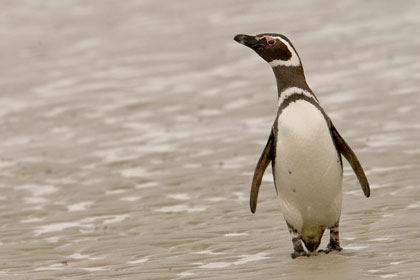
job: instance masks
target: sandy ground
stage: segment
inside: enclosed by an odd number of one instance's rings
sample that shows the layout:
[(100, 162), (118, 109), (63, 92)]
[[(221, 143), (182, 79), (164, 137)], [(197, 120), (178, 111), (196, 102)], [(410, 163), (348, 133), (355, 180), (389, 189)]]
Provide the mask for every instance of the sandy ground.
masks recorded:
[[(0, 13), (0, 177), (0, 278), (11, 279), (310, 279), (416, 279), (420, 273), (420, 176), (419, 120), (420, 58), (420, 5), (418, 1), (354, 1), (343, 3), (327, 1), (145, 1), (2, 1)], [(289, 35), (300, 53), (309, 83), (338, 129), (355, 150), (364, 166), (372, 186), (371, 198), (365, 199), (356, 178), (346, 163), (344, 174), (344, 202), (341, 223), (342, 252), (291, 260), (292, 244), (276, 198), (270, 171), (264, 178), (257, 213), (252, 216), (248, 206), (248, 197), (253, 170), (267, 139), (276, 111), (276, 88), (270, 67), (248, 49), (231, 40), (236, 33), (256, 34), (262, 32), (277, 32)]]

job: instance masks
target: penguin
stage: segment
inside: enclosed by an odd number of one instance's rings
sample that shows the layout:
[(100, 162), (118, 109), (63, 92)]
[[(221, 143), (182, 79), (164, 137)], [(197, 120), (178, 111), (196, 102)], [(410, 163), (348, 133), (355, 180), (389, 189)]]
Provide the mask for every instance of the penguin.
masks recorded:
[[(366, 197), (370, 197), (370, 187), (364, 171), (357, 157), (350, 147), (339, 133), (331, 120), (321, 106), (316, 96), (307, 84), (301, 60), (295, 48), (287, 37), (281, 34), (273, 33), (265, 33), (254, 36), (239, 34), (234, 37), (235, 41), (252, 49), (272, 67), (276, 79), (278, 92), (278, 107), (277, 114), (266, 145), (257, 163), (252, 182), (250, 197), (250, 207), (253, 214), (256, 210), (258, 194), (264, 172), (271, 161), (274, 178), (274, 184), (280, 203), (280, 207), (292, 238), (294, 252), (290, 254), (293, 259), (302, 256), (309, 256), (318, 249), (323, 235), (327, 228), (330, 232), (330, 238), (326, 250), (317, 251), (328, 253), (342, 250), (339, 239), (339, 223), (341, 214), (343, 170), (342, 155), (348, 161), (356, 175)], [(305, 246), (307, 250), (303, 248), (302, 241)]]

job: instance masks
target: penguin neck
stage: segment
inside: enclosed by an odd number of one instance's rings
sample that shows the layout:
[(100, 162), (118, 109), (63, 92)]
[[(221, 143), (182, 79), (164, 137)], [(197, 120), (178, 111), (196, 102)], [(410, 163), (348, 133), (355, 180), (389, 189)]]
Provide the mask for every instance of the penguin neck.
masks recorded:
[(277, 66), (272, 68), (276, 78), (278, 93), (278, 98), (280, 98), (281, 93), (288, 88), (292, 87), (296, 87), (304, 89), (304, 90), (311, 91), (308, 85), (307, 85), (304, 73), (302, 66), (295, 67), (289, 66)]

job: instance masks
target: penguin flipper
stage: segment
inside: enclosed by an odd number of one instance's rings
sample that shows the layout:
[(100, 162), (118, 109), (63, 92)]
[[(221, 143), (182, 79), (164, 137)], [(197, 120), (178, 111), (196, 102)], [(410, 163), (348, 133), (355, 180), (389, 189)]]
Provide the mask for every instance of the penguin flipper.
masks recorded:
[(272, 159), (272, 152), (274, 137), (273, 131), (272, 130), (266, 145), (260, 157), (255, 169), (253, 178), (252, 183), (250, 195), (250, 208), (252, 213), (255, 213), (256, 209), (259, 189), (261, 184), (264, 173), (267, 167)]
[(337, 148), (340, 153), (344, 156), (351, 166), (356, 175), (358, 179), (362, 189), (366, 197), (370, 197), (370, 189), (369, 185), (368, 180), (362, 167), (357, 157), (350, 147), (338, 132), (330, 120), (330, 130)]

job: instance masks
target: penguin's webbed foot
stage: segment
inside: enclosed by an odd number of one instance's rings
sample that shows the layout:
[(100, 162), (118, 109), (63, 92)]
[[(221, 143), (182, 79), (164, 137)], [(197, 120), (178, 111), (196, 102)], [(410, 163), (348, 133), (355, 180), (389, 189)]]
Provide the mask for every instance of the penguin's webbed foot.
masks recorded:
[(338, 252), (343, 250), (343, 249), (339, 244), (334, 242), (330, 242), (327, 246), (326, 250), (320, 250), (317, 252), (321, 252), (327, 254), (328, 254), (333, 251), (338, 251)]
[(291, 258), (294, 259), (298, 257), (303, 256), (309, 257), (311, 255), (304, 251), (293, 251), (295, 252), (291, 253)]
[(327, 246), (327, 250), (329, 250), (329, 252), (334, 251), (341, 251), (344, 249), (338, 244), (340, 243), (334, 243), (336, 242), (332, 243), (330, 242)]
[(330, 228), (330, 240), (328, 245), (327, 246), (326, 250), (320, 250), (317, 252), (323, 252), (327, 254), (333, 251), (341, 251), (344, 249), (340, 246), (339, 237), (339, 222), (337, 222), (334, 226)]
[(292, 239), (294, 252), (290, 255), (292, 259), (294, 259), (298, 257), (303, 256), (309, 257), (310, 255), (304, 249), (302, 243), (302, 239), (300, 234), (288, 223), (287, 223), (289, 230), (290, 234), (292, 235)]

